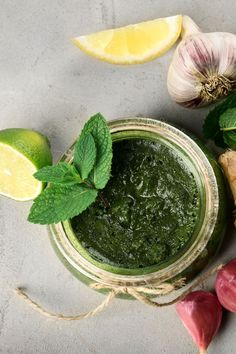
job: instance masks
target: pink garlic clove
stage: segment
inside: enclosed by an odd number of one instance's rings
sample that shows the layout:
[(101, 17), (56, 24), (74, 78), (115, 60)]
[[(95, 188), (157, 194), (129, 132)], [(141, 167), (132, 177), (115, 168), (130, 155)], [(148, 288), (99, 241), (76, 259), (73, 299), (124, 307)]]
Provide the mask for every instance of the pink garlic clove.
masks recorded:
[(215, 284), (215, 288), (217, 295), (218, 298), (223, 307), (232, 312), (236, 312), (236, 258), (235, 258), (228, 263), (219, 271), (218, 271)]
[(176, 305), (176, 310), (184, 325), (198, 347), (201, 354), (206, 353), (206, 350), (217, 332), (221, 323), (222, 315), (222, 308), (216, 296), (210, 292), (204, 291), (195, 291), (190, 293), (181, 301)]

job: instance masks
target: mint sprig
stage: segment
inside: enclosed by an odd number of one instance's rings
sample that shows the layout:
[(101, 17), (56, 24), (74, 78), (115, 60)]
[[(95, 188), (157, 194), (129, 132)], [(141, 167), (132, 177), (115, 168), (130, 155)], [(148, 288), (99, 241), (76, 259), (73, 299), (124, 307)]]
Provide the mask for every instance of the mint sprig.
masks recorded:
[(102, 115), (99, 113), (90, 118), (84, 127), (75, 145), (72, 165), (65, 162), (59, 162), (57, 165), (44, 167), (35, 173), (34, 177), (39, 180), (50, 184), (34, 201), (29, 213), (28, 220), (33, 223), (46, 224), (57, 223), (73, 217), (80, 214), (90, 205), (95, 201), (98, 194), (98, 190), (104, 188), (110, 177), (112, 158), (112, 138), (106, 121)]

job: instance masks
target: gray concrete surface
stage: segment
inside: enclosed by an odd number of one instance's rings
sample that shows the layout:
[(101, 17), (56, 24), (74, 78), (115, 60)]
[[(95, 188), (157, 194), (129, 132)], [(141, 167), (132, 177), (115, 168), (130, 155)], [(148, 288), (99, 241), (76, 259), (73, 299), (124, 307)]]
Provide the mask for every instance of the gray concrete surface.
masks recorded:
[[(193, 17), (205, 31), (223, 31), (236, 32), (236, 2), (232, 0), (225, 1), (207, 0), (158, 1), (154, 0), (40, 0), (0, 0), (0, 129), (11, 127), (25, 127), (38, 129), (50, 138), (55, 161), (74, 139), (85, 121), (92, 114), (100, 110), (109, 120), (118, 117), (138, 115), (165, 119), (183, 126), (201, 137), (201, 125), (207, 109), (192, 111), (180, 108), (170, 100), (166, 88), (166, 73), (173, 51), (158, 60), (138, 66), (119, 67), (103, 63), (85, 55), (70, 43), (70, 38), (77, 35), (163, 16), (185, 13)], [(49, 320), (36, 313), (14, 294), (13, 289), (19, 285), (27, 287), (29, 294), (51, 310), (73, 314), (94, 308), (103, 298), (79, 282), (67, 271), (54, 254), (48, 239), (46, 228), (29, 224), (26, 219), (31, 203), (19, 203), (0, 197), (0, 353), (49, 354), (63, 353), (74, 354), (152, 354), (156, 353), (177, 354), (198, 353), (176, 315), (174, 307), (157, 310), (136, 302), (117, 300), (105, 311), (96, 317), (80, 322), (66, 322)], [(227, 314), (220, 332), (209, 349), (209, 353), (236, 353), (236, 315)], [(229, 235), (216, 262), (227, 260), (236, 254), (236, 238)], [(204, 287), (211, 288), (211, 282)]]

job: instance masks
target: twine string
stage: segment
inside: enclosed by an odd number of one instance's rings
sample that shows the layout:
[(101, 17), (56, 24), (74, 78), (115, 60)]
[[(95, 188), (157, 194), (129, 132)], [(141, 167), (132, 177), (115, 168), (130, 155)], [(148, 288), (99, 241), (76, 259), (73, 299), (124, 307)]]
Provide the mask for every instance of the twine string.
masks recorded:
[(45, 316), (54, 319), (72, 321), (85, 319), (94, 316), (105, 309), (113, 300), (117, 295), (121, 294), (125, 294), (129, 295), (135, 299), (150, 306), (156, 307), (160, 307), (169, 306), (174, 304), (180, 301), (189, 293), (195, 288), (223, 267), (223, 264), (221, 264), (200, 275), (194, 283), (183, 292), (172, 300), (167, 302), (162, 302), (160, 303), (149, 297), (152, 296), (157, 296), (166, 295), (171, 293), (175, 290), (182, 288), (185, 284), (185, 280), (186, 279), (182, 278), (172, 283), (162, 283), (155, 287), (151, 287), (113, 286), (100, 283), (95, 283), (90, 285), (91, 288), (97, 290), (107, 289), (110, 290), (106, 298), (95, 308), (85, 313), (73, 316), (69, 316), (58, 313), (54, 313), (45, 309), (39, 304), (33, 300), (27, 295), (23, 289), (19, 288), (15, 289), (16, 293), (23, 299), (35, 310)]
[(116, 295), (116, 291), (112, 290), (104, 300), (94, 309), (85, 313), (73, 316), (68, 316), (63, 314), (51, 312), (45, 309), (39, 304), (33, 300), (25, 293), (23, 289), (19, 288), (14, 289), (18, 295), (35, 310), (41, 314), (47, 317), (54, 319), (70, 321), (80, 320), (85, 319), (89, 317), (95, 316), (98, 313), (102, 311), (106, 308)]

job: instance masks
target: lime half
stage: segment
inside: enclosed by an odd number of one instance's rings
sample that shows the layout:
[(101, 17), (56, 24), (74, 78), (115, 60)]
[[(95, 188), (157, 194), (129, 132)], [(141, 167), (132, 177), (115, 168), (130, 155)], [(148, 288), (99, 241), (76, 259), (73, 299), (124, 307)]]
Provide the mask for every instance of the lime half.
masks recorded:
[(35, 179), (33, 175), (37, 170), (47, 165), (52, 165), (52, 157), (49, 142), (47, 138), (38, 132), (26, 129), (16, 128), (11, 129), (7, 129), (0, 131), (0, 194), (19, 201), (25, 201), (33, 199), (39, 195), (43, 188), (43, 183)]

